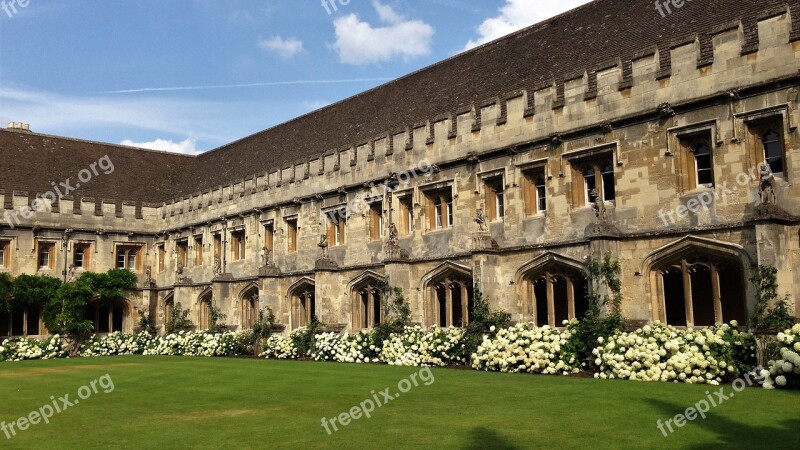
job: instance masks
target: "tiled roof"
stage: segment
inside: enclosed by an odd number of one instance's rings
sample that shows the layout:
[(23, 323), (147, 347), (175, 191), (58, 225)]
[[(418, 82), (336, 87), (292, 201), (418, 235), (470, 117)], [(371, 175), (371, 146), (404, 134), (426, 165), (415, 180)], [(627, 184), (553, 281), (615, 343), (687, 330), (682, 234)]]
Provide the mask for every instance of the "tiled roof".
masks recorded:
[[(444, 113), (455, 113), (465, 107), (521, 89), (532, 91), (572, 75), (608, 66), (610, 61), (628, 60), (643, 52), (660, 49), (662, 69), (669, 66), (668, 50), (671, 44), (695, 36), (701, 37), (701, 60), (708, 57), (710, 32), (733, 22), (744, 23), (745, 47), (757, 47), (757, 21), (765, 12), (790, 6), (795, 17), (794, 26), (800, 28), (800, 0), (695, 0), (663, 18), (656, 9), (653, 0), (599, 0), (343, 101), (223, 146), (192, 159), (149, 152), (142, 152), (73, 141), (62, 143), (54, 138), (30, 138), (24, 152), (28, 157), (7, 163), (6, 145), (17, 141), (0, 132), (0, 189), (48, 189), (50, 181), (62, 179), (85, 161), (107, 150), (119, 155), (120, 175), (103, 180), (88, 188), (93, 196), (109, 198), (120, 196), (127, 200), (162, 201), (238, 181), (251, 175), (279, 169), (308, 158), (315, 158), (326, 152), (365, 142), (394, 130), (428, 120)], [(41, 161), (49, 161), (48, 172), (28, 177), (23, 173), (41, 170)], [(11, 156), (19, 156), (19, 150), (14, 150)]]

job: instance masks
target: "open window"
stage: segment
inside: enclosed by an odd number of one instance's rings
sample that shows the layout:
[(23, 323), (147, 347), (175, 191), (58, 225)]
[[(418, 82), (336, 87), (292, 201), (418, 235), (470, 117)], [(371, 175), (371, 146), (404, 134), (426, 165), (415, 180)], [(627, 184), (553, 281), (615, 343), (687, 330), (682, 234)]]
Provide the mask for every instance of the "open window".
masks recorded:
[(337, 246), (341, 246), (346, 244), (346, 228), (347, 218), (346, 209), (345, 208), (333, 210), (327, 212), (327, 227), (326, 232), (328, 241), (328, 245), (332, 247)]
[(203, 265), (203, 236), (199, 235), (194, 237), (194, 241), (193, 245), (194, 249), (194, 264), (197, 268)]
[(166, 253), (165, 244), (158, 244), (157, 250), (158, 258), (158, 272), (164, 272), (166, 267)]
[(287, 230), (287, 249), (288, 253), (293, 253), (297, 251), (298, 220), (296, 216), (294, 217), (285, 219)]
[(37, 241), (37, 256), (38, 270), (43, 271), (54, 270), (56, 258), (56, 246), (54, 242), (47, 242)]
[(188, 240), (184, 240), (176, 242), (176, 246), (177, 260), (178, 267), (187, 267), (188, 244)]
[(751, 162), (755, 168), (762, 163), (766, 163), (774, 175), (787, 180), (787, 167), (786, 152), (784, 138), (783, 115), (777, 115), (769, 117), (760, 119), (748, 123), (749, 139), (748, 145), (751, 155)]
[(608, 151), (588, 158), (574, 159), (570, 161), (572, 169), (572, 198), (574, 207), (583, 207), (595, 202), (598, 197), (605, 202), (613, 202), (616, 198), (614, 163), (612, 153)]
[(398, 198), (399, 208), (400, 213), (399, 220), (399, 232), (401, 236), (408, 236), (412, 234), (414, 230), (414, 209), (413, 196), (409, 194)]
[(73, 244), (73, 251), (72, 266), (77, 270), (88, 270), (91, 266), (91, 243), (84, 243), (78, 242)]
[(245, 259), (246, 240), (245, 231), (244, 229), (240, 229), (231, 232), (231, 242), (232, 260), (237, 261)]
[(382, 201), (370, 203), (369, 206), (369, 235), (371, 241), (378, 241), (382, 239), (384, 235), (384, 222), (383, 205)]
[(143, 247), (140, 245), (118, 245), (116, 251), (116, 268), (121, 269), (127, 269), (133, 271), (141, 271), (141, 255)]
[(0, 240), (0, 268), (5, 269), (10, 268), (10, 264), (11, 242), (7, 240)]
[(274, 224), (271, 222), (264, 224), (264, 241), (263, 245), (268, 251), (272, 252), (274, 249)]
[(526, 216), (531, 216), (545, 213), (547, 209), (547, 192), (545, 170), (543, 166), (542, 168), (530, 169), (523, 171), (522, 185), (523, 193), (523, 198)]

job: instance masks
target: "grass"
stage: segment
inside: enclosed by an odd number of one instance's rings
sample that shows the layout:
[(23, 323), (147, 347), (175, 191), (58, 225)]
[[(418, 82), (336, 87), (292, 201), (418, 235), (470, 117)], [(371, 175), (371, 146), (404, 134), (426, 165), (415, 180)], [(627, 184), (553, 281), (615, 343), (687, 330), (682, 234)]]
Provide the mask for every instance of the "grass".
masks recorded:
[(396, 394), (398, 383), (420, 369), (373, 365), (354, 365), (263, 360), (150, 357), (117, 357), (0, 363), (0, 421), (11, 422), (68, 393), (73, 402), (80, 387), (108, 373), (115, 389), (106, 395), (103, 390), (50, 419), (50, 424), (41, 423), (8, 439), (0, 431), (0, 449), (59, 448), (98, 449), (113, 448), (345, 448), (349, 450), (377, 448), (497, 449), (548, 448), (710, 448), (724, 445), (731, 448), (800, 448), (800, 392), (747, 389), (712, 409), (705, 420), (694, 420), (665, 438), (656, 427), (657, 419), (666, 420), (706, 397), (707, 386), (488, 373), (463, 370), (433, 369), (435, 381), (427, 386), (422, 383), (372, 413), (371, 419), (361, 418), (329, 436), (321, 425), (321, 417), (333, 418), (387, 387)]

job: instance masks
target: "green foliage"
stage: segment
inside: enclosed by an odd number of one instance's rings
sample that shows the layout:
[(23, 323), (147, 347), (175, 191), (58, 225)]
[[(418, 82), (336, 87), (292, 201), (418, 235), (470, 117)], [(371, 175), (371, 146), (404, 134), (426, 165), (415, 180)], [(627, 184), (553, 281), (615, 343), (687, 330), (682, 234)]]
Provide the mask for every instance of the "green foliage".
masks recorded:
[(155, 335), (156, 333), (154, 320), (147, 314), (143, 311), (139, 311), (139, 322), (138, 327), (140, 332)]
[(474, 295), (473, 309), (470, 313), (471, 319), (465, 330), (465, 334), (462, 341), (464, 348), (464, 359), (468, 361), (478, 348), (483, 341), (484, 335), (488, 334), (491, 338), (501, 329), (509, 326), (511, 319), (511, 314), (504, 311), (490, 311), (489, 303), (484, 297), (477, 284), (473, 289)]
[[(572, 334), (566, 350), (577, 355), (585, 369), (594, 366), (594, 358), (591, 351), (597, 344), (599, 337), (608, 338), (625, 327), (625, 320), (621, 312), (622, 295), (620, 278), (621, 268), (619, 261), (607, 254), (602, 260), (590, 259), (588, 265), (589, 279), (587, 297), (588, 308), (585, 316), (576, 322), (572, 322), (569, 327)], [(608, 293), (602, 294), (603, 286)]]
[(280, 327), (277, 322), (276, 316), (271, 308), (268, 306), (258, 312), (258, 319), (251, 328), (251, 341), (247, 344), (253, 347), (253, 353), (257, 355), (261, 353), (264, 344), (275, 331), (279, 331)]
[(312, 316), (310, 324), (306, 327), (301, 328), (291, 333), (290, 337), (295, 348), (297, 348), (300, 356), (310, 356), (313, 352), (316, 340), (316, 336), (325, 326), (315, 315)]
[(170, 317), (167, 318), (165, 326), (167, 335), (175, 332), (189, 329), (193, 325), (191, 321), (188, 317), (190, 313), (189, 309), (182, 309), (181, 303), (176, 303), (171, 310)]
[(796, 323), (796, 319), (791, 313), (787, 304), (790, 295), (781, 298), (778, 293), (777, 270), (774, 266), (759, 266), (754, 274), (749, 281), (756, 287), (756, 295), (757, 301), (750, 322), (750, 328), (753, 333), (761, 335), (768, 334), (775, 334), (791, 327)]
[(209, 330), (213, 333), (221, 333), (225, 332), (226, 326), (223, 322), (227, 317), (227, 315), (223, 313), (220, 308), (215, 306), (211, 306), (210, 310), (209, 319), (210, 323), (209, 326)]
[(8, 273), (0, 273), (0, 312), (7, 311), (10, 309), (10, 304), (9, 302), (12, 296), (13, 280)]
[(373, 328), (371, 341), (377, 346), (381, 346), (385, 340), (388, 340), (390, 335), (394, 333), (402, 333), (405, 327), (410, 324), (411, 310), (402, 288), (392, 286), (388, 277), (378, 283), (381, 291), (381, 300), (382, 318), (381, 323)]
[(112, 269), (105, 273), (100, 273), (86, 272), (75, 282), (84, 284), (94, 292), (95, 299), (116, 299), (124, 296), (126, 292), (136, 288), (137, 283), (137, 279), (135, 274), (129, 270), (123, 269)]
[(54, 297), (62, 284), (60, 280), (49, 276), (29, 275), (23, 274), (14, 278), (11, 290), (14, 304), (29, 306), (43, 306)]

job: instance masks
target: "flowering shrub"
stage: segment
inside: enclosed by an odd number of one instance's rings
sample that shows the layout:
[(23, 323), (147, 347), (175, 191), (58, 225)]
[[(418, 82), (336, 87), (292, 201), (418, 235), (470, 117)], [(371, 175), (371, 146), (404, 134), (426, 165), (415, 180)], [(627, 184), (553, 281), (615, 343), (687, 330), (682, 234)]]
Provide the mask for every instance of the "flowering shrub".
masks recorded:
[(146, 355), (193, 356), (231, 356), (245, 353), (248, 331), (217, 334), (204, 331), (190, 332), (181, 331), (162, 337), (156, 336), (146, 333), (127, 335), (117, 332), (102, 336), (94, 336), (82, 345), (79, 355), (86, 357), (141, 354)]
[(563, 331), (545, 326), (540, 328), (532, 324), (518, 324), (511, 328), (499, 330), (494, 338), (485, 338), (472, 357), (472, 367), (478, 370), (507, 372), (514, 373), (568, 374), (579, 372), (578, 362), (576, 354), (567, 350), (567, 344), (571, 336), (569, 329)]
[(0, 361), (15, 361), (41, 359), (48, 359), (63, 358), (69, 356), (59, 335), (54, 335), (43, 341), (25, 338), (19, 339), (10, 339), (0, 343)]
[(391, 365), (408, 366), (420, 366), (425, 365), (436, 366), (459, 365), (466, 364), (463, 347), (464, 329), (454, 328), (443, 329), (435, 326), (426, 332), (419, 326), (414, 327), (405, 327), (403, 334), (391, 334), (388, 340), (384, 341), (380, 356), (383, 361)]
[(380, 348), (373, 343), (372, 335), (368, 332), (362, 331), (354, 335), (333, 333), (324, 333), (317, 336), (314, 349), (311, 356), (318, 361), (329, 361), (355, 363), (380, 362), (379, 356)]
[(259, 356), (269, 359), (296, 359), (300, 357), (300, 353), (292, 338), (278, 335), (271, 335), (266, 341), (264, 345), (264, 352)]
[(763, 387), (767, 389), (772, 389), (776, 387), (800, 387), (800, 324), (796, 324), (790, 329), (785, 330), (777, 335), (777, 343), (779, 346), (780, 359), (769, 361), (768, 365), (770, 369), (762, 371), (761, 375), (765, 377)]
[(730, 326), (725, 324), (698, 330), (689, 329), (683, 330), (657, 322), (630, 333), (618, 333), (604, 341), (601, 337), (593, 353), (596, 357), (595, 363), (599, 368), (594, 378), (614, 378), (647, 381), (669, 381), (691, 383), (705, 383), (717, 385), (724, 380), (738, 376), (755, 355), (755, 344), (751, 334), (737, 331), (735, 321)]

